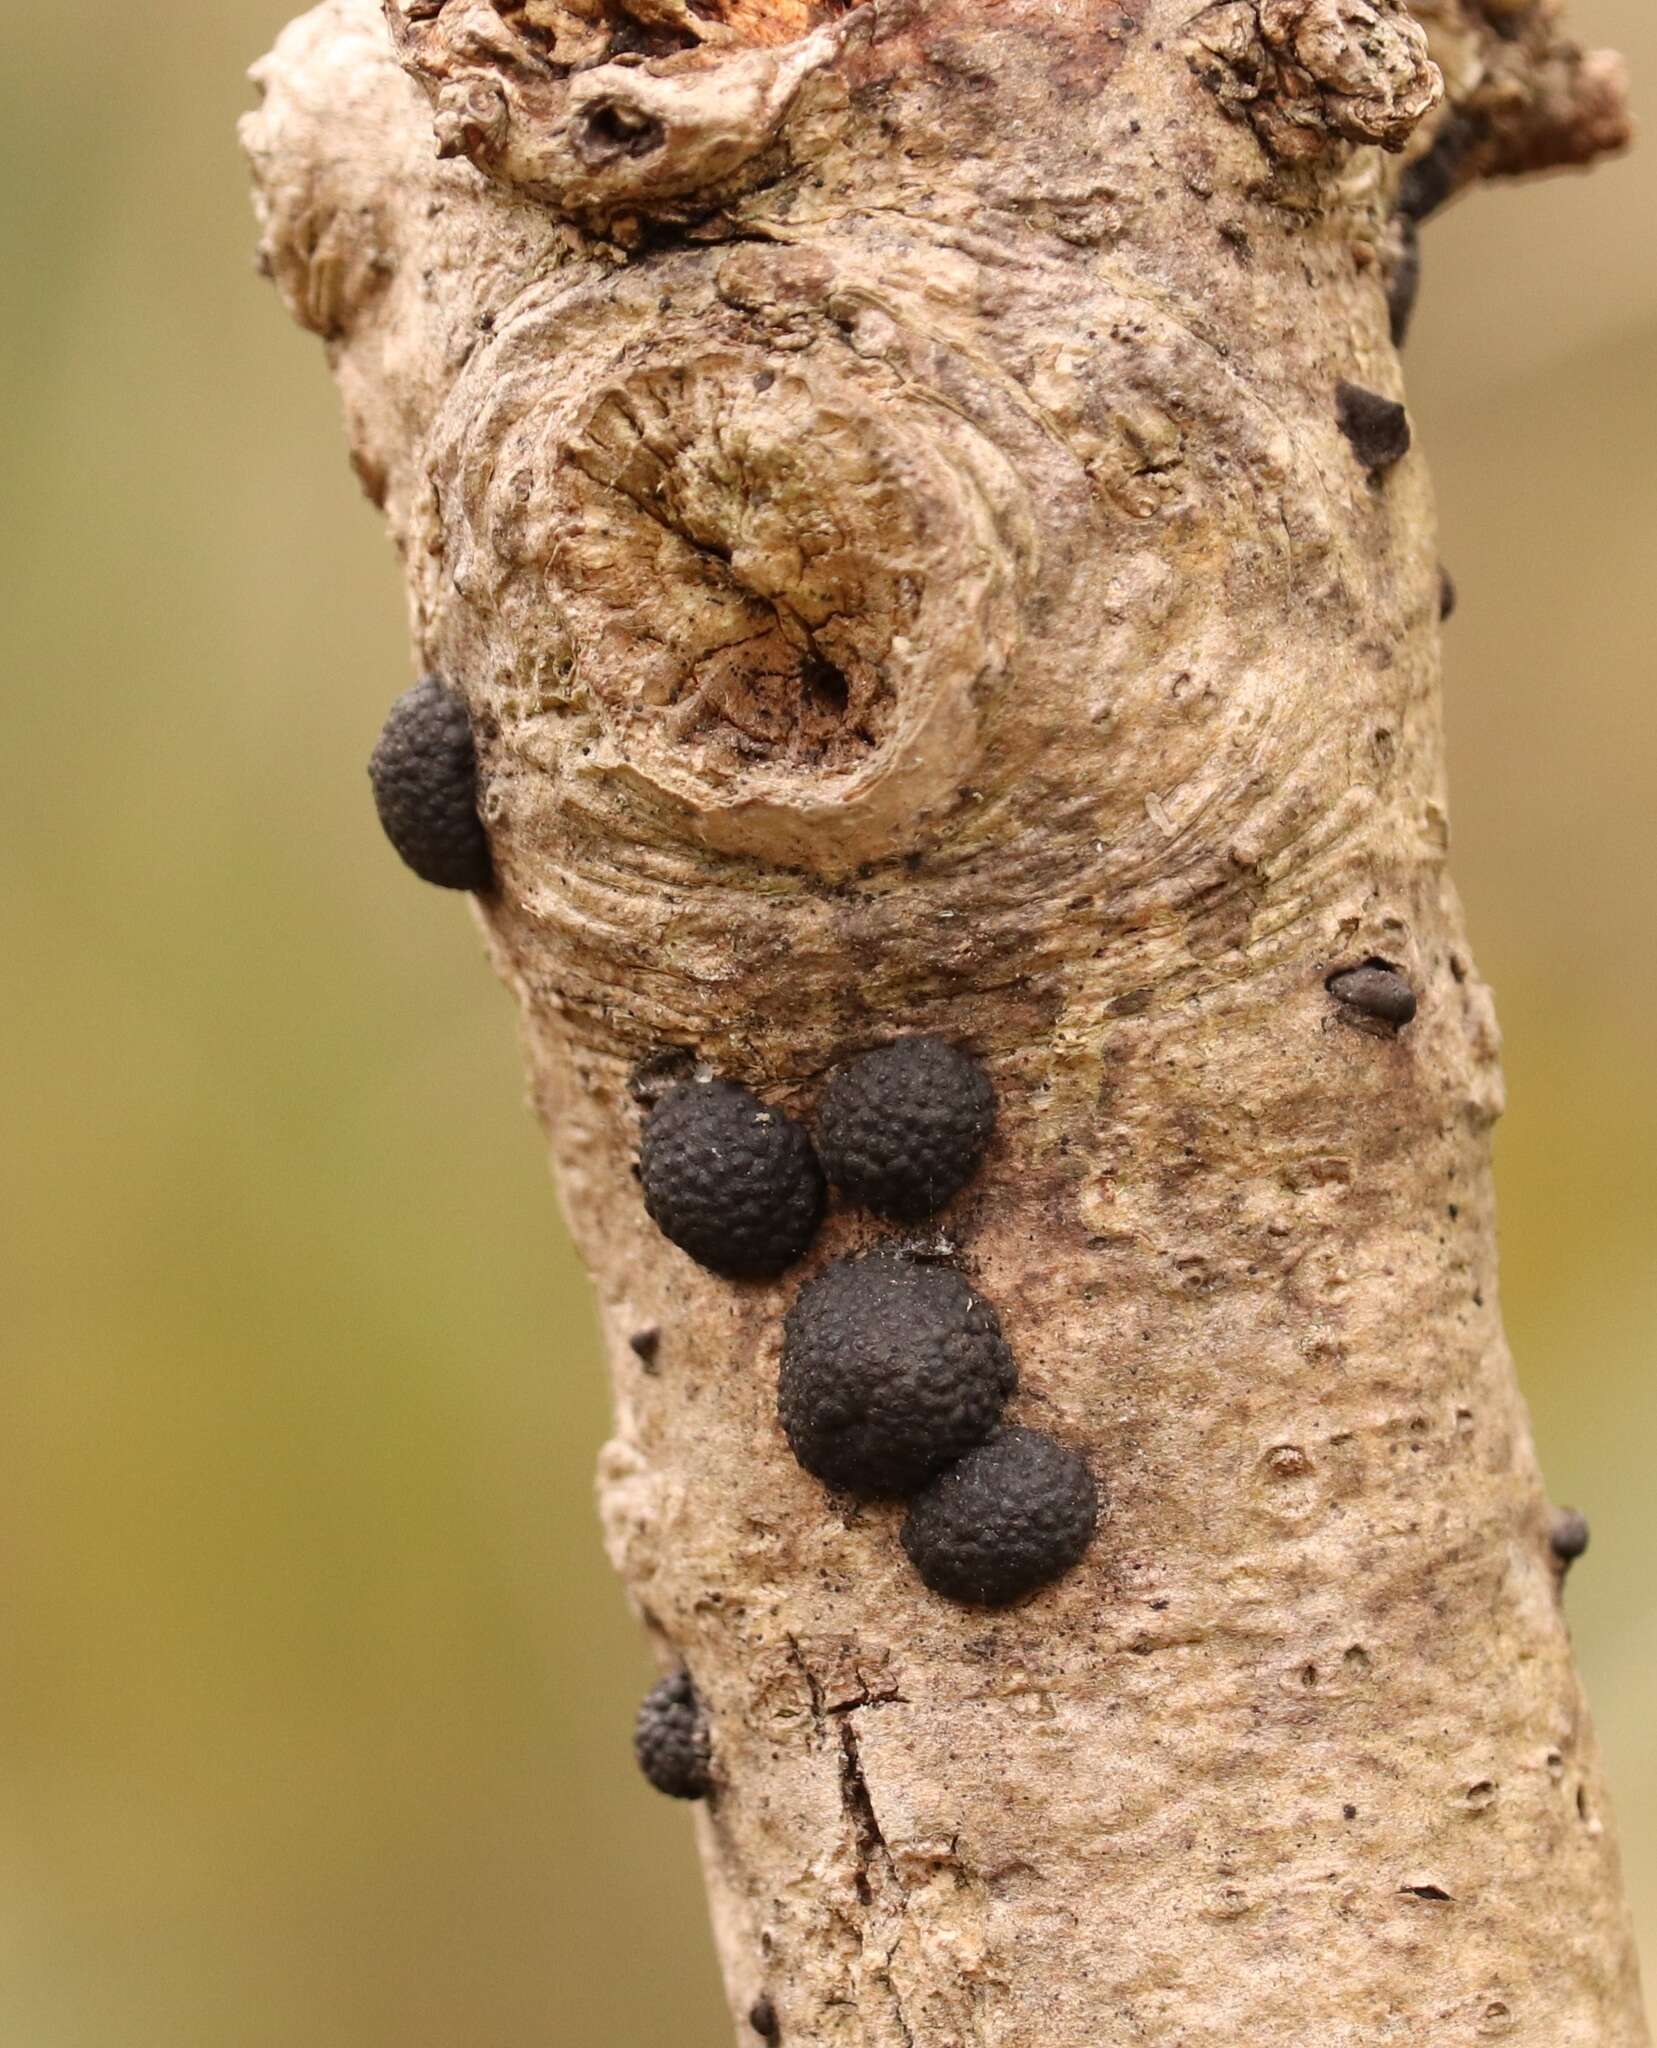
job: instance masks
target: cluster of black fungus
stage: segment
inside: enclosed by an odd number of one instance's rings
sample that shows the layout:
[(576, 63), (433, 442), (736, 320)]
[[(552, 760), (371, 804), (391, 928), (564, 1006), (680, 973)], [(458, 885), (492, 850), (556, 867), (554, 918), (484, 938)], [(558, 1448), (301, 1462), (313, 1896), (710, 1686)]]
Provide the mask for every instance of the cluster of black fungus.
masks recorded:
[(634, 1737), (635, 1753), (641, 1772), (655, 1789), (669, 1797), (694, 1801), (707, 1797), (712, 1785), (710, 1747), (705, 1718), (688, 1672), (681, 1671), (658, 1682), (645, 1697), (638, 1714)]
[(436, 676), (424, 680), (399, 698), (389, 714), (368, 766), (379, 819), (395, 851), (420, 878), (441, 887), (480, 893), (492, 887), (493, 871), (489, 842), (477, 811), (477, 763), (473, 734), (464, 702)]
[(734, 1082), (717, 1080), (681, 1082), (660, 1099), (645, 1122), (639, 1164), (647, 1213), (668, 1238), (705, 1267), (731, 1278), (774, 1277), (800, 1257), (815, 1237), (824, 1201), (823, 1175), (808, 1133), (799, 1123)]
[(1374, 480), (1393, 467), (1410, 451), (1411, 431), (1405, 406), (1347, 381), (1337, 385), (1336, 400), (1337, 420), (1359, 463)]
[(904, 1549), (929, 1589), (963, 1604), (1002, 1606), (1059, 1577), (1079, 1561), (1095, 1534), (1099, 1506), (1093, 1479), (1080, 1457), (1040, 1431), (999, 1425), (1002, 1409), (1016, 1387), (1016, 1368), (992, 1308), (952, 1269), (919, 1263), (891, 1249), (837, 1261), (802, 1291), (786, 1318), (777, 1410), (798, 1462), (828, 1485), (861, 1495), (914, 1496), (902, 1538)]
[[(779, 1420), (799, 1463), (830, 1486), (860, 1495), (914, 1497), (902, 1542), (928, 1587), (964, 1604), (1002, 1605), (1063, 1574), (1083, 1556), (1097, 1524), (1097, 1497), (1086, 1467), (1076, 1455), (1037, 1431), (999, 1426), (1018, 1374), (994, 1310), (957, 1271), (885, 1248), (835, 1262), (801, 1292), (787, 1316), (778, 1393)], [(819, 1149), (829, 1180), (845, 1194), (886, 1219), (913, 1224), (938, 1212), (980, 1167), (996, 1125), (994, 1090), (978, 1062), (942, 1040), (917, 1036), (866, 1054), (835, 1075), (816, 1120)]]
[(993, 1311), (956, 1271), (884, 1250), (834, 1263), (801, 1292), (786, 1317), (778, 1405), (784, 1432), (801, 1466), (831, 1486), (862, 1495), (906, 1495), (991, 1434), (1016, 1383), (1016, 1368)]
[(1064, 1574), (1082, 1559), (1096, 1532), (1099, 1508), (1097, 1489), (1087, 1465), (1076, 1453), (1043, 1432), (1011, 1426), (951, 1465), (913, 1502), (902, 1533), (903, 1548), (928, 1588), (957, 1603), (1002, 1606)]
[(978, 1170), (995, 1125), (995, 1100), (992, 1085), (980, 1064), (953, 1046), (933, 1037), (906, 1038), (863, 1056), (837, 1074), (825, 1092), (817, 1120), (818, 1147), (830, 1180), (849, 1197), (886, 1219), (919, 1222), (945, 1205)]
[[(1018, 1374), (995, 1312), (958, 1271), (889, 1246), (835, 1261), (799, 1293), (785, 1319), (777, 1415), (799, 1464), (832, 1488), (862, 1496), (913, 1499), (903, 1544), (927, 1584), (948, 1598), (999, 1606), (1066, 1572), (1084, 1553), (1097, 1521), (1097, 1499), (1086, 1465), (1048, 1436), (1000, 1425)], [(849, 1198), (892, 1222), (917, 1223), (945, 1206), (979, 1170), (996, 1125), (995, 1092), (979, 1063), (939, 1039), (914, 1036), (865, 1054), (838, 1073), (825, 1091), (817, 1121), (818, 1148), (800, 1124), (730, 1079), (678, 1079), (654, 1102), (643, 1129), (638, 1168), (647, 1212), (664, 1234), (707, 1268), (733, 1278), (777, 1276), (809, 1248), (822, 1217), (826, 1177)], [(687, 1677), (656, 1688), (639, 1719), (638, 1755), (652, 1781), (687, 1798), (706, 1790), (706, 1738)], [(651, 1329), (632, 1340), (648, 1370), (654, 1363), (659, 1333)]]
[(681, 1080), (660, 1097), (646, 1119), (638, 1163), (647, 1211), (666, 1236), (707, 1268), (733, 1278), (771, 1278), (781, 1273), (809, 1248), (821, 1219), (825, 1196), (824, 1168), (844, 1194), (890, 1220), (919, 1221), (943, 1206), (977, 1172), (995, 1125), (994, 1091), (981, 1067), (964, 1053), (934, 1038), (911, 1038), (870, 1053), (840, 1072), (826, 1089), (818, 1120), (822, 1160), (804, 1126), (731, 1080)]

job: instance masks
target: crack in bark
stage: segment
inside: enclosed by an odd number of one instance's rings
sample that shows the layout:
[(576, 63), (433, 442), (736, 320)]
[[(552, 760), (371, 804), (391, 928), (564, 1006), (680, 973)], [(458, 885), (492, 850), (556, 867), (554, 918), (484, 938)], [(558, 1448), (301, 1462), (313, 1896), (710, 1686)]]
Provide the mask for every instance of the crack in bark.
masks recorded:
[[(893, 1972), (908, 1926), (909, 1892), (878, 1818), (861, 1752), (855, 1716), (879, 1706), (906, 1703), (896, 1684), (874, 1686), (858, 1671), (856, 1697), (830, 1702), (823, 1679), (793, 1634), (785, 1638), (789, 1657), (806, 1688), (815, 1748), (826, 1748), (831, 1726), (836, 1728), (836, 1763), (841, 1809), (849, 1842), (850, 1882), (858, 1910), (843, 1916), (863, 1956), (870, 1980), (883, 1989), (889, 2002), (889, 2016), (901, 2048), (912, 2048), (916, 2038)], [(856, 1998), (846, 2001), (857, 2010)]]
[(872, 1873), (876, 1863), (906, 1904), (907, 1891), (878, 1820), (862, 1762), (858, 1734), (849, 1713), (840, 1720), (840, 1775), (843, 1808), (857, 1848), (857, 1867), (854, 1883), (860, 1900), (867, 1906), (874, 1902), (875, 1893)]
[(862, 1938), (867, 1955), (877, 1918), (894, 1918), (897, 1926), (881, 1960), (871, 1970), (872, 1979), (883, 1987), (890, 2002), (890, 2015), (904, 2048), (912, 2048), (915, 2039), (892, 1968), (906, 1935), (909, 1894), (876, 1813), (861, 1755), (853, 1708), (840, 1717), (840, 1778), (842, 1805), (854, 1846), (855, 1864), (853, 1881), (858, 1900), (868, 1917)]

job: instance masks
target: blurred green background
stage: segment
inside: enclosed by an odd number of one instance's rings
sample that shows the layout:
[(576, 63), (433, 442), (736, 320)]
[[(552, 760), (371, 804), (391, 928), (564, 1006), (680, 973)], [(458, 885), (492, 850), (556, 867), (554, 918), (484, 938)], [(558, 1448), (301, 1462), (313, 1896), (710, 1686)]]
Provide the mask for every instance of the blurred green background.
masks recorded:
[[(461, 905), (410, 885), (377, 837), (361, 765), (407, 663), (397, 568), (347, 469), (324, 359), (259, 282), (234, 118), (250, 98), (241, 75), (285, 18), (282, 0), (130, 8), (62, 0), (10, 14), (0, 86), (0, 445), (6, 482), (0, 601), (10, 652), (0, 796), (5, 1278), (0, 1290), (0, 2039), (27, 2048), (520, 2048), (550, 2040), (727, 2048), (685, 1818), (639, 1786), (626, 1736), (648, 1665), (596, 1538), (590, 1477), (607, 1416), (592, 1324), (524, 1104), (513, 1025)], [(1657, 146), (1588, 180), (1484, 193), (1433, 227), (1411, 374), (1462, 601), (1449, 649), (1459, 876), (1506, 1025), (1512, 1109), (1499, 1134), (1507, 1312), (1555, 1495), (1592, 1510), (1596, 1547), (1572, 1584), (1571, 1612), (1610, 1763), (1646, 1951), (1657, 1958), (1657, 1485), (1657, 1258), (1657, 868), (1650, 837), (1657, 706), (1650, 612), (1657, 542)], [(1578, 30), (1629, 52), (1652, 97), (1657, 37), (1650, 0), (1577, 0)]]

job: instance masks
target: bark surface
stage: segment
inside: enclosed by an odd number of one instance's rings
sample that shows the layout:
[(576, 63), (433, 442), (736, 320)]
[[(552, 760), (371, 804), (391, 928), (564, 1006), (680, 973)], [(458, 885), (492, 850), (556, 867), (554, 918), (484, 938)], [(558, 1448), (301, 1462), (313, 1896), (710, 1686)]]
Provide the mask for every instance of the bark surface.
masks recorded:
[[(716, 1792), (698, 1825), (735, 2024), (768, 1998), (783, 2042), (839, 2048), (1246, 2043), (1253, 2048), (1641, 2048), (1647, 2041), (1601, 1776), (1561, 1617), (1562, 1566), (1498, 1315), (1488, 1137), (1501, 1106), (1496, 1027), (1446, 871), (1438, 558), (1421, 456), (1368, 466), (1342, 426), (1341, 386), (1402, 397), (1387, 296), (1413, 210), (1477, 177), (1588, 161), (1625, 134), (1618, 70), (1566, 43), (1549, 0), (1111, 0), (391, 0), (324, 0), (257, 70), (264, 104), (247, 122), (268, 266), (293, 314), (328, 342), (359, 472), (406, 564), (416, 658), (466, 697), (498, 882), (478, 906), (492, 954), (521, 1004), (535, 1096), (603, 1309), (618, 1410), (600, 1481), (609, 1548), (668, 1669), (687, 1664), (710, 1711)], [(1022, 1375), (1011, 1414), (1084, 1450), (1109, 1505), (1079, 1569), (1009, 1612), (972, 1612), (925, 1592), (896, 1542), (901, 1509), (835, 1500), (793, 1462), (774, 1415), (781, 1321), (802, 1280), (846, 1251), (895, 1240), (955, 1261), (996, 1309)], [(988, 1167), (918, 1238), (837, 1205), (808, 1262), (775, 1284), (700, 1271), (648, 1224), (634, 1172), (645, 1071), (697, 1060), (807, 1118), (838, 1061), (909, 1031), (941, 1032), (984, 1057), (1000, 1106)], [(1403, 975), (1420, 1007), (1403, 1027), (1333, 997), (1329, 978), (1374, 959)]]

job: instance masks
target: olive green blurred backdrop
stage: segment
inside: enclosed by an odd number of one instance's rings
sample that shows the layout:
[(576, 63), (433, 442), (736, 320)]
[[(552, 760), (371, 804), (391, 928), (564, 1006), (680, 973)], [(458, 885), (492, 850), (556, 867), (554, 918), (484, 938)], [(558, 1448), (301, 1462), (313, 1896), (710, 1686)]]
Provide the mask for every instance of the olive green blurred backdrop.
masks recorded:
[[(524, 1104), (513, 1025), (460, 903), (414, 886), (377, 836), (361, 766), (407, 661), (396, 564), (348, 472), (323, 358), (253, 275), (251, 219), (231, 128), (283, 0), (164, 1), (141, 10), (66, 0), (9, 13), (0, 88), (0, 616), (7, 646), (1, 773), (0, 1256), (0, 2038), (11, 2048), (619, 2048), (727, 2048), (684, 1813), (648, 1796), (631, 1772), (627, 1727), (648, 1667), (597, 1543), (589, 1479), (607, 1419), (590, 1313)], [(1555, 1494), (1592, 1510), (1596, 1540), (1569, 1602), (1615, 1783), (1641, 1930), (1657, 1958), (1657, 1484), (1657, 1069), (1657, 871), (1650, 828), (1657, 749), (1657, 138), (1646, 154), (1586, 179), (1479, 195), (1432, 228), (1411, 385), (1463, 604), (1448, 641), (1459, 876), (1505, 1021), (1512, 1110), (1500, 1133), (1507, 1313)], [(1657, 32), (1649, 0), (1578, 0), (1579, 28), (1634, 55), (1656, 106)]]

